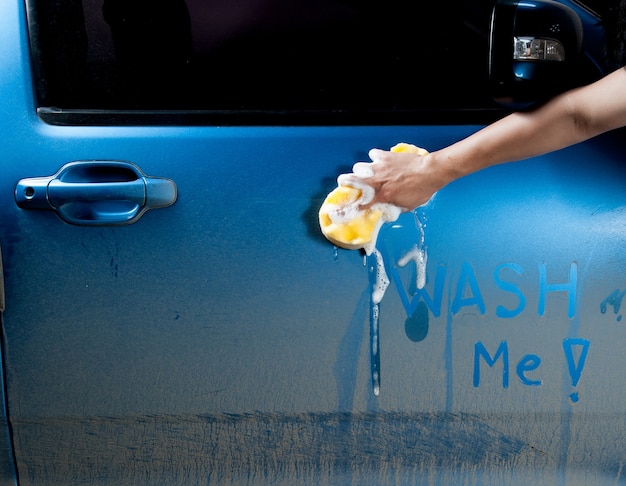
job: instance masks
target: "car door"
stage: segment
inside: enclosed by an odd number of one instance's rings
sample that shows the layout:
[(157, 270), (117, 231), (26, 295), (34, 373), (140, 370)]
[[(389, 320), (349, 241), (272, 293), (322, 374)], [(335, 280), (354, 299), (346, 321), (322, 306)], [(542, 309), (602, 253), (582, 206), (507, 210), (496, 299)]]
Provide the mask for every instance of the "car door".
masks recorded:
[[(336, 248), (320, 234), (316, 213), (339, 173), (346, 172), (373, 147), (388, 148), (403, 140), (434, 151), (466, 136), (505, 112), (490, 99), (487, 87), (490, 3), (357, 5), (353, 2), (140, 2), (2, 2), (1, 45), (0, 243), (4, 265), (3, 359), (6, 400), (4, 478), (20, 484), (243, 484), (454, 482), (543, 478), (564, 482), (582, 477), (598, 482), (620, 480), (624, 454), (624, 326), (620, 315), (624, 292), (624, 141), (617, 132), (554, 154), (472, 175), (441, 190), (427, 205), (382, 228), (375, 255)], [(385, 276), (390, 283), (379, 302), (371, 296)], [(577, 10), (586, 24), (598, 21), (588, 10)]]

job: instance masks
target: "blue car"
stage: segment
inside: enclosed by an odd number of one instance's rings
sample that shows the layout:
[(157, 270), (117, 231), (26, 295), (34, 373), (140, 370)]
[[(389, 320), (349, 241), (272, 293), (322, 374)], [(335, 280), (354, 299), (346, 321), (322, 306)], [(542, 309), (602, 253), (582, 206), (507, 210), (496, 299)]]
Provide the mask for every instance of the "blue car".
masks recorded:
[(398, 484), (618, 484), (626, 482), (626, 322), (621, 305), (626, 295), (626, 138), (620, 129), (579, 145), (527, 161), (490, 168), (449, 184), (426, 205), (381, 228), (374, 255), (335, 247), (321, 234), (317, 211), (339, 175), (367, 157), (368, 150), (408, 142), (432, 151), (454, 142), (514, 110), (530, 109), (558, 92), (596, 80), (614, 68), (604, 47), (609, 13), (601, 0), (453, 0), (449, 2), (357, 2), (349, 0), (150, 0), (3, 0), (0, 4), (0, 217), (3, 411), (0, 471), (3, 485)]

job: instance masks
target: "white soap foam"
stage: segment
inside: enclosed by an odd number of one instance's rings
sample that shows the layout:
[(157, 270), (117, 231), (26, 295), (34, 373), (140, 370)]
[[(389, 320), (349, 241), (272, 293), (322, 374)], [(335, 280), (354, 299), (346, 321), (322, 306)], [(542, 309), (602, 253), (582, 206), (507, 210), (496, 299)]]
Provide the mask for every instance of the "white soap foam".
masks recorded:
[[(375, 192), (373, 188), (361, 179), (373, 175), (371, 164), (362, 163), (355, 165), (355, 172), (350, 174), (342, 174), (338, 176), (337, 182), (339, 186), (348, 187), (352, 187), (361, 191), (360, 196), (341, 205), (334, 204), (329, 206), (328, 211), (328, 215), (333, 224), (343, 224), (351, 221), (366, 211), (359, 208), (360, 206), (368, 204), (374, 198)], [(371, 206), (371, 210), (378, 211), (382, 213), (380, 220), (373, 230), (371, 241), (363, 246), (367, 256), (373, 254), (379, 230), (383, 223), (395, 221), (400, 216), (402, 209), (390, 203), (376, 203)]]
[(368, 204), (373, 198), (375, 193), (374, 189), (369, 185), (362, 181), (362, 176), (353, 173), (351, 174), (342, 174), (338, 176), (337, 181), (339, 186), (349, 187), (353, 187), (361, 190), (361, 195), (358, 199), (358, 203), (362, 205)]
[[(374, 254), (376, 262), (376, 278), (371, 293), (370, 306), (370, 348), (372, 364), (372, 376), (373, 392), (375, 396), (379, 396), (380, 390), (380, 376), (379, 372), (380, 362), (379, 322), (380, 312), (380, 304), (391, 281), (387, 275), (384, 258), (380, 252), (373, 243), (369, 251)], [(426, 272), (427, 254), (424, 246), (424, 236), (423, 225), (416, 216), (415, 220), (420, 232), (420, 241), (413, 246), (408, 252), (397, 261), (397, 264), (402, 267), (406, 266), (409, 262), (414, 262), (416, 266), (416, 285), (418, 289), (424, 288), (426, 280)], [(363, 263), (367, 262), (366, 256)]]
[(343, 224), (348, 223), (354, 219), (358, 215), (359, 211), (358, 206), (358, 202), (353, 202), (349, 203), (340, 205), (336, 204), (328, 204), (327, 211), (328, 209), (328, 216), (333, 224)]
[[(420, 232), (420, 239), (396, 262), (387, 262), (388, 265), (396, 265), (404, 267), (411, 262), (414, 262), (416, 269), (416, 288), (421, 289), (425, 288), (426, 280), (427, 252), (424, 246), (424, 230), (423, 225), (416, 214), (415, 220)], [(387, 274), (384, 258), (380, 252), (376, 247), (374, 242), (366, 255), (373, 253), (376, 259), (376, 280), (372, 292), (372, 303), (377, 304), (381, 302), (386, 290), (390, 283), (390, 280)], [(399, 212), (394, 220), (399, 216)]]
[(427, 255), (426, 250), (416, 245), (397, 262), (400, 267), (405, 267), (409, 262), (414, 261), (416, 268), (416, 285), (417, 289), (423, 289), (426, 282), (426, 273)]
[(380, 303), (390, 283), (390, 281), (387, 275), (383, 258), (380, 252), (376, 248), (372, 249), (376, 259), (376, 280), (374, 286), (372, 290), (372, 303), (376, 305)]

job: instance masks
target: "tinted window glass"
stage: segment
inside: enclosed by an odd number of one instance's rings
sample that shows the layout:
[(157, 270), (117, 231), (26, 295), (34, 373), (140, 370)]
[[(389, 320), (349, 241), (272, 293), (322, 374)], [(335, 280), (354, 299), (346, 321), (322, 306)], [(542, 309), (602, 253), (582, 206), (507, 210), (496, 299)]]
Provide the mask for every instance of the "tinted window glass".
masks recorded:
[(489, 17), (492, 1), (420, 1), (388, 0), (384, 2), (339, 0), (149, 0), (31, 0), (29, 16), (38, 83), (39, 106), (69, 109), (110, 110), (159, 110), (163, 109), (240, 111), (364, 111), (381, 113), (485, 107), (494, 105), (486, 92)]
[(575, 0), (579, 4), (584, 6), (598, 14), (605, 15), (611, 6), (610, 4), (615, 2), (604, 0)]

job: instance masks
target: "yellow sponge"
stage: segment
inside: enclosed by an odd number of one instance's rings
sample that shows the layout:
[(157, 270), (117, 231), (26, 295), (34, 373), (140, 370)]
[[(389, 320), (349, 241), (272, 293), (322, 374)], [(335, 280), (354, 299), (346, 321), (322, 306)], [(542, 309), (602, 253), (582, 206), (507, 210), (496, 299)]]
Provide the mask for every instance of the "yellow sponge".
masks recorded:
[(417, 154), (423, 156), (428, 154), (428, 151), (420, 147), (418, 147), (412, 144), (402, 142), (397, 144), (390, 149), (391, 152), (399, 152), (412, 153)]
[(373, 209), (357, 210), (358, 201), (362, 196), (361, 189), (348, 186), (339, 186), (327, 196), (319, 212), (319, 220), (322, 231), (328, 240), (338, 246), (349, 249), (356, 249), (363, 248), (371, 242), (373, 232), (381, 220), (382, 211)]
[[(340, 185), (328, 194), (319, 211), (319, 221), (322, 232), (329, 241), (340, 247), (348, 249), (365, 249), (368, 254), (373, 250), (379, 230), (383, 222), (396, 220), (401, 209), (389, 204), (374, 204), (371, 208), (363, 210), (358, 208), (363, 194), (363, 188)], [(391, 152), (404, 152), (424, 155), (428, 154), (426, 150), (407, 143), (400, 143), (391, 148)]]

